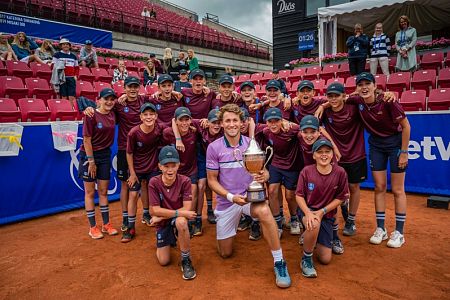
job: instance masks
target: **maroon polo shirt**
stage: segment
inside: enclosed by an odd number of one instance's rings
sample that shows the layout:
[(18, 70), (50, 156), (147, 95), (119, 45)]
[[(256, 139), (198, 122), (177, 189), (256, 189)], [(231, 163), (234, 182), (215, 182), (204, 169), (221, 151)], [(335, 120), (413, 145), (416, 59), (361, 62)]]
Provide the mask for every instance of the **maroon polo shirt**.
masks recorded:
[(199, 119), (193, 119), (192, 122), (192, 126), (196, 128), (197, 138), (198, 141), (200, 141), (204, 155), (206, 155), (206, 151), (209, 144), (213, 142), (217, 139), (223, 136), (223, 129), (216, 135), (211, 135), (208, 128), (202, 128), (200, 124), (201, 123)]
[(212, 109), (218, 109), (226, 105), (227, 104), (235, 104), (239, 106), (242, 106), (243, 101), (242, 101), (239, 96), (237, 99), (233, 100), (233, 96), (231, 99), (227, 101), (223, 101), (219, 99), (214, 98), (212, 101)]
[[(310, 145), (306, 144), (306, 143), (303, 139), (300, 132), (298, 134), (298, 140), (301, 150), (303, 154), (303, 160), (304, 166), (313, 165), (315, 165), (315, 161), (313, 157), (313, 155), (312, 148), (313, 144)], [(321, 133), (318, 138), (319, 139), (325, 139), (325, 138)]]
[(365, 152), (364, 131), (358, 111), (358, 107), (354, 105), (344, 104), (343, 108), (339, 111), (336, 112), (329, 108), (324, 111), (323, 118), (323, 123), (327, 131), (330, 135), (342, 155), (340, 162), (345, 163), (352, 163), (361, 160), (366, 156)]
[[(313, 210), (317, 210), (321, 209), (336, 199), (343, 201), (347, 201), (349, 198), (349, 192), (347, 179), (347, 175), (344, 169), (336, 164), (334, 164), (330, 173), (326, 175), (321, 174), (317, 169), (316, 165), (305, 166), (305, 167), (301, 172), (298, 181), (296, 195), (303, 197), (308, 207)], [(335, 216), (337, 209), (334, 209), (325, 215), (326, 218), (331, 218)]]
[(301, 104), (299, 99), (299, 104), (293, 106), (294, 121), (299, 124), (302, 118), (307, 115), (314, 115), (318, 107), (322, 104), (327, 102), (327, 100), (319, 97), (314, 97), (311, 102), (307, 105), (306, 106), (302, 105)]
[(134, 169), (137, 174), (143, 174), (158, 171), (158, 159), (159, 147), (162, 142), (163, 126), (157, 123), (156, 122), (154, 128), (150, 133), (145, 133), (140, 127), (140, 125), (133, 127), (128, 134), (127, 139), (127, 153), (133, 154), (133, 159)]
[(182, 95), (183, 93), (184, 99), (183, 97), (184, 106), (188, 108), (191, 112), (192, 118), (198, 119), (207, 118), (209, 112), (212, 108), (212, 100), (216, 98), (216, 93), (212, 90), (207, 96), (203, 92), (199, 94), (194, 94), (192, 88), (186, 88), (181, 91)]
[[(187, 176), (191, 176), (197, 174), (197, 163), (196, 146), (197, 134), (193, 130), (189, 130), (187, 134), (181, 137), (183, 143), (185, 147), (185, 151), (183, 152), (179, 151), (180, 161), (180, 165), (178, 173)], [(176, 141), (175, 136), (171, 127), (170, 127), (163, 130), (163, 141), (164, 145), (176, 145)]]
[(285, 132), (281, 130), (280, 132), (276, 134), (272, 133), (268, 127), (263, 129), (263, 134), (267, 144), (273, 147), (274, 154), (272, 160), (271, 165), (277, 168), (284, 170), (293, 171), (297, 171), (301, 170), (303, 166), (299, 149), (297, 136), (300, 130), (298, 125), (293, 124), (289, 131)]
[(149, 100), (150, 103), (154, 104), (157, 110), (158, 118), (161, 122), (163, 124), (169, 128), (172, 124), (172, 120), (174, 117), (175, 110), (179, 107), (183, 106), (181, 100), (179, 101), (173, 96), (168, 100), (164, 100), (160, 98), (151, 97)]
[(349, 98), (345, 103), (357, 105), (361, 119), (367, 131), (371, 134), (381, 137), (388, 137), (402, 132), (402, 126), (398, 123), (406, 117), (405, 113), (400, 103), (396, 101), (392, 102), (387, 102), (383, 101), (383, 95), (379, 95), (374, 103), (368, 104), (365, 103), (363, 98), (359, 96), (354, 96)]
[[(281, 100), (280, 102), (277, 106), (273, 106), (280, 109), (282, 114), (283, 119), (290, 121), (292, 121), (292, 113), (293, 115), (292, 106), (290, 109), (286, 110), (284, 108), (284, 104)], [(263, 110), (263, 115), (264, 115), (266, 111), (270, 108), (272, 108), (273, 107), (269, 105), (267, 105), (262, 108)]]
[[(182, 209), (184, 201), (192, 201), (191, 184), (191, 180), (187, 177), (183, 175), (177, 174), (175, 181), (171, 186), (167, 186), (163, 183), (162, 179), (162, 175), (154, 176), (156, 177), (151, 178), (148, 185), (149, 203), (152, 206), (159, 206), (166, 209), (175, 210)], [(170, 219), (166, 219), (156, 224), (157, 229), (165, 227), (170, 221)]]
[[(114, 141), (115, 127), (115, 115), (112, 111), (107, 114), (103, 114), (95, 110), (93, 117), (89, 117), (85, 115), (83, 118), (83, 137), (91, 137), (91, 142), (93, 151), (96, 151), (108, 148), (112, 145)], [(81, 145), (80, 151), (85, 151), (84, 145)]]
[[(262, 108), (251, 111), (247, 105), (243, 100), (242, 103), (240, 106), (244, 108), (249, 112), (249, 116), (253, 119), (256, 124), (263, 122), (263, 112)], [(254, 103), (260, 103), (260, 102), (259, 98), (257, 98)]]
[(140, 116), (140, 107), (145, 103), (147, 99), (143, 96), (138, 96), (135, 101), (126, 101), (125, 106), (116, 101), (114, 108), (116, 115), (117, 121), (119, 125), (118, 136), (118, 150), (126, 150), (127, 146), (127, 135), (130, 130), (141, 123)]

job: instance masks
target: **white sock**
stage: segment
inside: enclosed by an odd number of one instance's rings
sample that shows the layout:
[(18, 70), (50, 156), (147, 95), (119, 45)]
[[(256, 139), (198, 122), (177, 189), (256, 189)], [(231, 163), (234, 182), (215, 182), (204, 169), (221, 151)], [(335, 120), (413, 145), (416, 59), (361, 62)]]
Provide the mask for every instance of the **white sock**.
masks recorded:
[(271, 251), (274, 261), (274, 263), (278, 261), (284, 260), (283, 259), (283, 255), (281, 247), (279, 250)]

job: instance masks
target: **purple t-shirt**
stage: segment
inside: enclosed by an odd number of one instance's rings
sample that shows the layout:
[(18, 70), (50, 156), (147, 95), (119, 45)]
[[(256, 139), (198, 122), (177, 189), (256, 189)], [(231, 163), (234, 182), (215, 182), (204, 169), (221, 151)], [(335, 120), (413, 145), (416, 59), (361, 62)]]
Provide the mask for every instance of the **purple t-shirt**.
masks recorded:
[[(252, 181), (252, 177), (243, 166), (242, 154), (247, 150), (250, 142), (250, 138), (241, 135), (238, 147), (232, 147), (228, 142), (225, 136), (216, 140), (208, 146), (206, 157), (206, 169), (214, 171), (218, 171), (218, 181), (229, 193), (244, 195), (249, 185)], [(217, 205), (216, 209), (220, 211), (225, 210), (234, 204), (219, 195), (217, 195)]]
[(323, 118), (323, 123), (327, 131), (330, 135), (342, 155), (340, 162), (345, 163), (352, 163), (361, 160), (366, 156), (365, 151), (364, 134), (364, 130), (359, 116), (358, 107), (354, 105), (344, 104), (343, 108), (339, 111), (336, 112), (329, 108), (324, 111)]
[[(162, 179), (162, 175), (154, 176), (156, 177), (151, 178), (148, 185), (149, 203), (152, 206), (159, 206), (162, 208), (173, 210), (182, 209), (184, 201), (192, 201), (191, 184), (191, 180), (187, 177), (183, 175), (177, 174), (175, 181), (171, 186), (167, 186), (163, 183)], [(157, 229), (164, 228), (167, 224), (171, 220), (167, 219), (163, 220), (156, 225)]]
[(135, 101), (127, 101), (125, 106), (116, 101), (114, 108), (116, 115), (117, 121), (119, 125), (118, 136), (118, 150), (126, 150), (127, 146), (127, 136), (130, 130), (141, 123), (140, 116), (140, 107), (148, 100), (142, 96), (138, 96)]
[(144, 174), (156, 171), (158, 170), (158, 159), (159, 147), (161, 144), (163, 131), (164, 127), (156, 123), (153, 131), (147, 133), (143, 132), (139, 125), (132, 128), (128, 134), (127, 141), (127, 153), (133, 154), (133, 159), (134, 169), (137, 174)]
[[(185, 151), (183, 152), (179, 151), (180, 161), (180, 166), (177, 173), (187, 176), (191, 176), (197, 174), (197, 166), (196, 143), (197, 137), (196, 132), (190, 129), (188, 133), (181, 137), (183, 143), (185, 147)], [(171, 126), (163, 130), (163, 143), (166, 145), (176, 145), (176, 139)]]
[(163, 124), (168, 127), (172, 125), (172, 120), (174, 116), (175, 111), (177, 108), (182, 106), (182, 102), (177, 100), (176, 98), (172, 96), (173, 97), (169, 100), (164, 100), (160, 98), (155, 98), (153, 97), (149, 99), (149, 102), (155, 105), (158, 115), (158, 120), (160, 120), (162, 124)]
[[(94, 114), (92, 118), (85, 115), (83, 118), (83, 136), (91, 137), (91, 142), (93, 151), (96, 151), (108, 148), (112, 145), (114, 141), (115, 127), (115, 116), (113, 112), (109, 112), (108, 114), (103, 114), (95, 110)], [(85, 151), (84, 145), (81, 145), (80, 151)]]
[(383, 94), (377, 97), (376, 101), (370, 104), (366, 104), (361, 96), (354, 96), (347, 99), (346, 103), (356, 105), (358, 106), (359, 113), (366, 129), (369, 133), (381, 137), (388, 137), (402, 132), (402, 126), (398, 123), (406, 117), (405, 113), (400, 103), (396, 101), (392, 102), (387, 102), (383, 101)]
[[(344, 169), (338, 165), (334, 164), (330, 173), (326, 175), (320, 174), (315, 165), (306, 166), (301, 172), (298, 181), (296, 195), (303, 197), (308, 207), (313, 210), (318, 210), (324, 207), (336, 199), (346, 202), (349, 198), (349, 193), (347, 175)], [(326, 218), (331, 218), (335, 216), (337, 209), (334, 209), (325, 215)]]
[(212, 107), (212, 100), (216, 98), (216, 93), (212, 90), (207, 96), (203, 92), (199, 94), (194, 94), (192, 88), (186, 88), (181, 91), (184, 97), (183, 102), (184, 100), (184, 106), (188, 108), (191, 112), (192, 118), (198, 119), (207, 118), (208, 114)]
[(298, 105), (294, 105), (293, 108), (295, 122), (299, 124), (302, 118), (307, 115), (314, 115), (315, 112), (320, 105), (327, 102), (327, 100), (322, 98), (316, 98), (315, 96), (309, 104), (305, 106), (300, 103)]

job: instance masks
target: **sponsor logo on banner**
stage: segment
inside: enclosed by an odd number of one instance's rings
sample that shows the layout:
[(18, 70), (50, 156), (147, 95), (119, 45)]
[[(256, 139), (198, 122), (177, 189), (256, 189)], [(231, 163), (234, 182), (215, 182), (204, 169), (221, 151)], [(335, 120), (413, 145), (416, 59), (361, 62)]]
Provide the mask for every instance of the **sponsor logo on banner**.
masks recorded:
[(288, 1), (284, 0), (278, 0), (277, 5), (278, 10), (278, 14), (282, 14), (295, 12), (296, 8), (295, 3), (293, 2)]
[(426, 160), (430, 161), (435, 160), (449, 161), (450, 157), (450, 141), (445, 142), (443, 138), (439, 136), (432, 137), (430, 136), (424, 136), (422, 141), (418, 141), (410, 140), (408, 148), (408, 158), (412, 160), (418, 159), (422, 157)]

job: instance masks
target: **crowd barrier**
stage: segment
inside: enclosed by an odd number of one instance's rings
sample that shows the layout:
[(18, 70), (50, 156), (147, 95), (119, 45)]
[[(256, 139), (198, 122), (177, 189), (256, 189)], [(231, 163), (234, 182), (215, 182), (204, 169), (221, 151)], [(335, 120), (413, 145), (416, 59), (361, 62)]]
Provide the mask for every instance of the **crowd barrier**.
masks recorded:
[[(17, 156), (0, 156), (0, 224), (10, 223), (83, 207), (84, 203), (83, 182), (77, 178), (79, 144), (81, 144), (81, 125), (79, 125), (76, 150), (59, 151), (54, 148), (52, 131), (50, 123), (20, 123), (24, 126), (20, 143), (23, 148)], [(411, 141), (409, 145), (409, 164), (407, 172), (405, 188), (407, 192), (422, 193), (428, 195), (450, 195), (450, 112), (424, 112), (420, 113), (409, 113), (408, 118), (412, 126)], [(117, 146), (115, 143), (112, 148), (113, 165), (109, 190), (109, 199), (118, 200), (120, 191), (120, 183), (116, 177), (116, 158)], [(373, 181), (369, 173), (369, 178), (362, 186), (368, 188), (373, 188)]]

